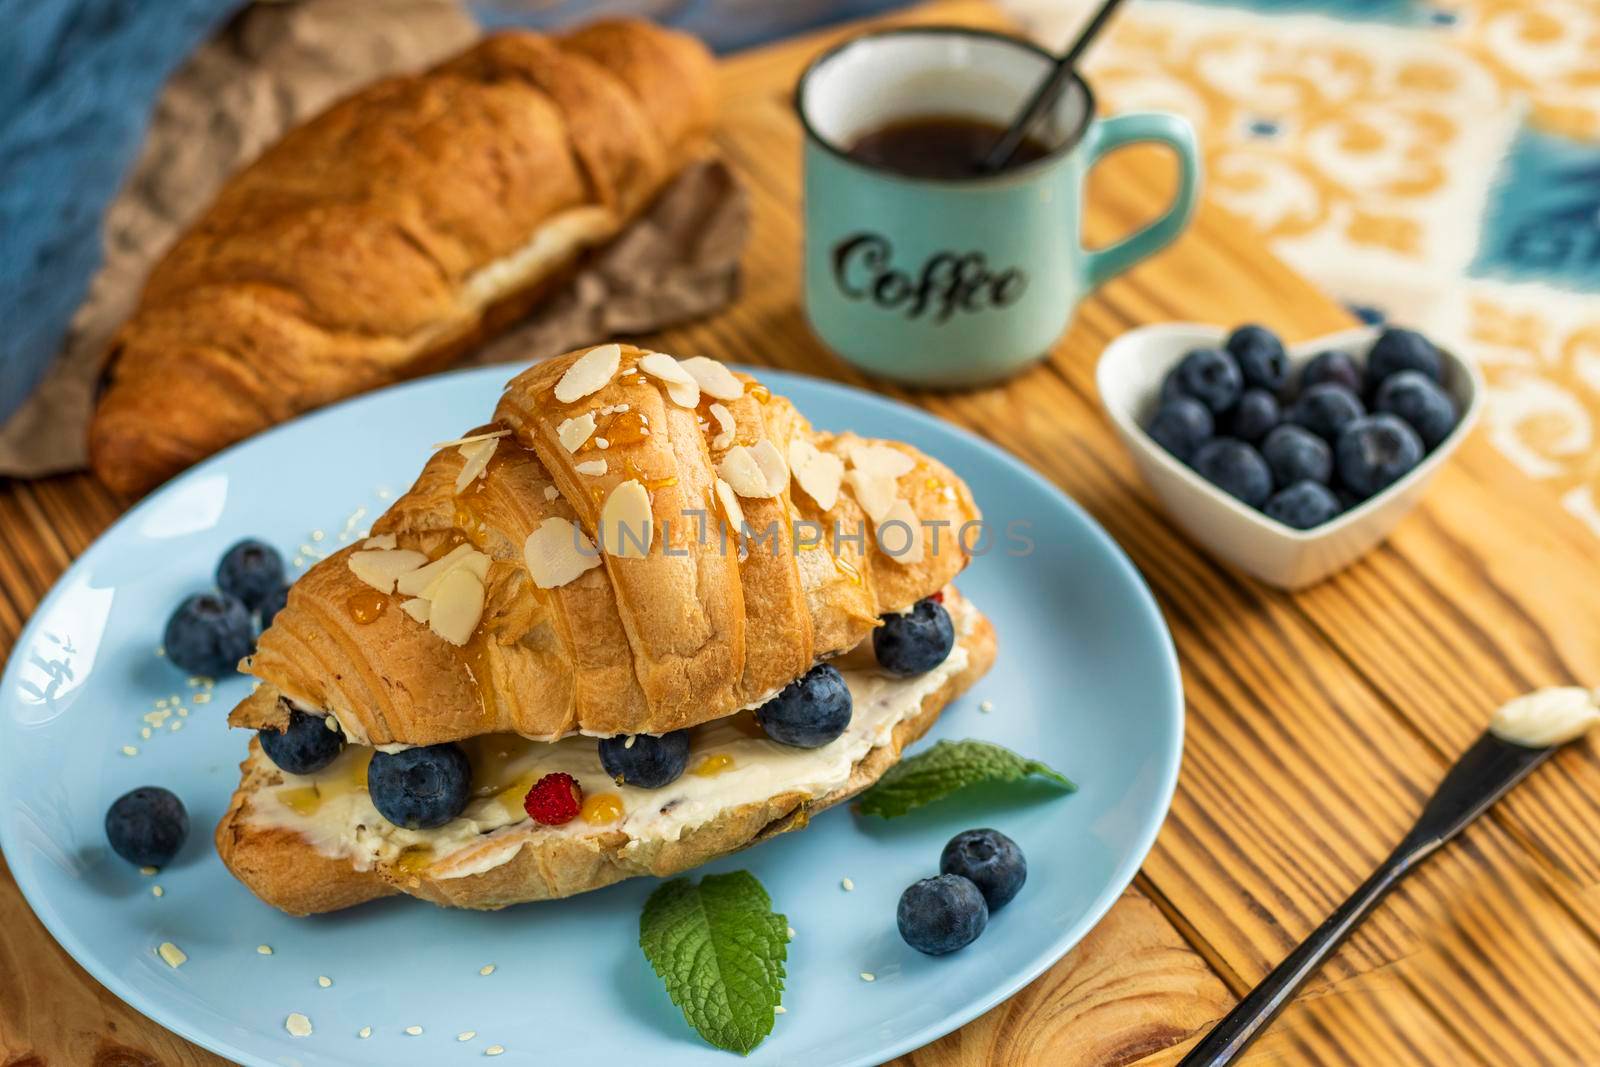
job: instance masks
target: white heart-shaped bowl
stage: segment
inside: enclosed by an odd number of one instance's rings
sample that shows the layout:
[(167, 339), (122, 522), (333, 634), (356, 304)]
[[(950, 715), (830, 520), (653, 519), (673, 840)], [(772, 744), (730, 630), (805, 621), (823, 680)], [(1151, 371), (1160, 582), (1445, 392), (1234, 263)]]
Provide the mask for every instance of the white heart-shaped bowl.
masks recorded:
[[(1413, 470), (1385, 490), (1319, 527), (1304, 532), (1285, 526), (1212, 485), (1148, 436), (1142, 425), (1153, 412), (1164, 375), (1193, 348), (1221, 346), (1229, 330), (1204, 324), (1170, 323), (1139, 328), (1123, 334), (1105, 349), (1097, 366), (1097, 382), (1102, 403), (1144, 477), (1175, 521), (1196, 541), (1214, 555), (1272, 585), (1291, 590), (1311, 585), (1347, 566), (1382, 541), (1418, 500), (1435, 473), (1466, 437), (1479, 417), (1485, 389), (1476, 368), (1442, 347), (1445, 390), (1453, 397), (1461, 414), (1455, 429)], [(1293, 376), (1316, 354), (1329, 350), (1345, 351), (1364, 366), (1367, 352), (1381, 330), (1362, 326), (1288, 348)]]

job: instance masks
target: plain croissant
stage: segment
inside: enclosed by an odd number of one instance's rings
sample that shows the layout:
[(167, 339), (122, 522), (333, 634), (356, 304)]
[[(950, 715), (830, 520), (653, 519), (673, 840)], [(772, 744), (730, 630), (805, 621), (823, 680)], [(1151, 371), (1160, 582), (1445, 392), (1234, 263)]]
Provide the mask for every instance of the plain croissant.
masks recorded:
[(709, 53), (694, 38), (638, 21), (602, 21), (558, 37), (518, 31), (494, 35), (428, 72), (377, 82), (293, 130), (225, 185), (209, 208), (153, 269), (137, 309), (110, 343), (107, 384), (90, 426), (90, 463), (97, 476), (114, 490), (139, 494), (222, 447), (309, 409), (448, 364), (546, 297), (586, 251), (614, 237), (703, 146), (714, 116), (714, 71)]

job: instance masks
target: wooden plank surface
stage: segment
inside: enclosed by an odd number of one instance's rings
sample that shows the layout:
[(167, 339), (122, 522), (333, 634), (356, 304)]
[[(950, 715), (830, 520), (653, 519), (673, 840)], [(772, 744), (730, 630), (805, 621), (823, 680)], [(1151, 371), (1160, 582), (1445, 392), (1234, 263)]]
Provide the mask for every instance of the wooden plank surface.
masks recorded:
[[(1093, 363), (1108, 340), (1136, 324), (1167, 319), (1264, 322), (1296, 340), (1349, 324), (1342, 309), (1266, 254), (1240, 222), (1208, 204), (1181, 242), (1088, 301), (1046, 364), (1005, 386), (956, 395), (884, 390), (977, 431), (1030, 463), (1078, 499), (1120, 541), (1150, 580), (1178, 642), (1190, 709), (1184, 768), (1173, 813), (1140, 877), (1086, 941), (1017, 997), (902, 1061), (922, 1067), (992, 1064), (1168, 1065), (1362, 878), (1402, 833), (1428, 790), (1501, 700), (1537, 685), (1600, 679), (1600, 556), (1590, 535), (1479, 439), (1469, 442), (1386, 546), (1339, 577), (1296, 596), (1276, 592), (1211, 562), (1168, 523), (1098, 411)], [(1263, 1064), (1600, 1064), (1600, 852), (1600, 761), (1583, 745), (1563, 754), (1385, 904), (1245, 1060)], [(788, 101), (794, 78), (809, 57), (847, 30), (734, 57), (723, 65), (724, 112), (718, 143), (750, 187), (755, 218), (741, 299), (720, 316), (651, 338), (657, 347), (785, 367), (867, 385), (812, 338), (799, 309), (799, 135)], [(8, 880), (0, 875), (0, 1064), (212, 1064), (220, 1061), (137, 1016), (96, 984), (51, 941)], [(84, 477), (0, 484), (0, 653), (7, 652), (45, 589), (124, 506)], [(1111, 158), (1094, 176), (1087, 227), (1102, 242), (1153, 215), (1170, 185), (1170, 163), (1138, 149)], [(908, 19), (997, 25), (1000, 17), (982, 3), (952, 2), (917, 9)]]

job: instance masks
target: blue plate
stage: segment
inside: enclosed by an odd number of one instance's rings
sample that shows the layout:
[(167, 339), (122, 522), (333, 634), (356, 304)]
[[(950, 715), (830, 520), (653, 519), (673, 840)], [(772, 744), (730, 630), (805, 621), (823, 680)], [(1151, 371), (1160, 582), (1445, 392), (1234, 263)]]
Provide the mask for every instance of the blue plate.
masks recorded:
[[(479, 915), (398, 898), (314, 919), (291, 919), (262, 904), (225, 872), (210, 837), (234, 787), (247, 737), (223, 721), (247, 686), (238, 676), (207, 690), (156, 654), (164, 619), (183, 595), (206, 588), (221, 551), (246, 534), (267, 538), (304, 566), (359, 534), (420, 469), (430, 442), (450, 438), (491, 410), (509, 370), (492, 368), (447, 375), (374, 394), (280, 427), (195, 468), (129, 512), (69, 569), (27, 626), (0, 685), (0, 842), (15, 879), (48, 930), (95, 978), (154, 1021), (243, 1064), (464, 1063), (501, 1044), (507, 1062), (730, 1063), (685, 1025), (637, 949), (638, 911), (655, 882), (639, 879), (567, 901)], [(706, 871), (752, 870), (797, 931), (789, 950), (786, 1012), (750, 1064), (875, 1064), (940, 1037), (1015, 992), (1079, 941), (1131, 881), (1167, 811), (1180, 762), (1183, 709), (1172, 640), (1142, 579), (1105, 532), (1049, 483), (980, 439), (900, 404), (817, 380), (762, 370), (761, 377), (820, 426), (904, 440), (942, 459), (970, 484), (997, 535), (959, 583), (998, 628), (1000, 654), (993, 672), (943, 714), (933, 737), (990, 739), (1059, 768), (1081, 786), (1071, 797), (1039, 785), (976, 791), (889, 822), (834, 809), (806, 829), (709, 865)], [(947, 958), (925, 958), (900, 942), (893, 917), (903, 887), (934, 872), (943, 843), (958, 830), (987, 824), (1014, 836), (1029, 857), (1029, 882), (974, 946)], [(171, 787), (188, 804), (194, 831), (173, 866), (147, 877), (109, 852), (101, 827), (106, 806), (126, 789), (150, 783)], [(308, 1015), (315, 1033), (295, 1039), (283, 1027), (289, 1012)], [(173, 970), (154, 951), (169, 940), (190, 957)]]

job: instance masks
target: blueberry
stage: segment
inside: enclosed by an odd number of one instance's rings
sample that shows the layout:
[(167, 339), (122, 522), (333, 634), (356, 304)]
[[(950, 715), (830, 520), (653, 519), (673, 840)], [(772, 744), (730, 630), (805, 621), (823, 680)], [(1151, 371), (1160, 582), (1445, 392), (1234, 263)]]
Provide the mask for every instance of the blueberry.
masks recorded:
[(284, 585), (267, 595), (259, 607), (259, 617), (260, 627), (263, 631), (270, 626), (277, 613), (285, 606), (288, 593), (288, 586)]
[(1367, 357), (1366, 386), (1372, 390), (1392, 375), (1403, 370), (1415, 370), (1437, 384), (1442, 378), (1441, 357), (1439, 351), (1426, 337), (1414, 331), (1400, 328), (1389, 328), (1382, 333), (1372, 347)]
[(162, 787), (144, 786), (120, 796), (107, 811), (104, 824), (107, 838), (113, 850), (127, 862), (141, 866), (165, 866), (174, 858), (186, 839), (189, 829), (189, 820), (183, 804), (173, 793)]
[(1386, 413), (1364, 417), (1350, 424), (1340, 435), (1335, 451), (1339, 476), (1348, 488), (1364, 497), (1370, 497), (1393, 483), (1415, 467), (1423, 456), (1422, 442), (1414, 430), (1398, 417)]
[(1164, 449), (1177, 458), (1186, 462), (1200, 443), (1210, 437), (1214, 429), (1214, 420), (1209, 409), (1193, 398), (1178, 395), (1163, 402), (1146, 427), (1147, 434)]
[(1306, 428), (1332, 443), (1344, 426), (1365, 414), (1365, 410), (1358, 396), (1346, 387), (1333, 383), (1321, 383), (1304, 390), (1289, 411), (1288, 420)]
[(1194, 469), (1212, 483), (1252, 507), (1261, 507), (1272, 491), (1272, 474), (1261, 454), (1253, 446), (1231, 438), (1216, 438), (1203, 445), (1195, 454), (1193, 462)]
[(216, 583), (221, 590), (236, 597), (252, 610), (259, 608), (266, 599), (286, 584), (284, 564), (281, 556), (273, 547), (257, 540), (247, 539), (234, 544), (223, 556), (216, 570)]
[(772, 740), (795, 747), (818, 748), (834, 740), (842, 734), (851, 721), (853, 706), (852, 695), (840, 672), (830, 664), (818, 664), (755, 711), (756, 720)]
[(1285, 486), (1306, 480), (1327, 484), (1332, 480), (1333, 464), (1332, 449), (1326, 441), (1301, 426), (1287, 423), (1277, 427), (1268, 434), (1261, 447), (1262, 453), (1272, 472), (1275, 484)]
[(632, 735), (631, 742), (625, 734), (601, 740), (598, 745), (600, 761), (606, 773), (619, 785), (627, 785), (648, 789), (660, 788), (677, 779), (685, 770), (689, 754), (689, 730), (679, 730), (659, 736), (644, 734)]
[(1273, 393), (1261, 388), (1251, 387), (1243, 392), (1238, 403), (1223, 419), (1225, 434), (1253, 444), (1260, 440), (1280, 422), (1281, 416), (1279, 405)]
[(1454, 401), (1440, 386), (1419, 372), (1404, 369), (1390, 376), (1378, 387), (1374, 403), (1375, 410), (1398, 416), (1413, 428), (1427, 448), (1432, 449), (1445, 439), (1456, 424), (1457, 413)]
[(279, 770), (298, 775), (312, 774), (330, 764), (345, 748), (345, 739), (342, 732), (329, 726), (337, 721), (291, 708), (287, 729), (281, 730), (267, 728), (259, 731), (258, 736), (262, 748)]
[(915, 882), (903, 892), (897, 908), (897, 924), (903, 940), (912, 948), (929, 955), (944, 955), (961, 949), (973, 942), (983, 933), (988, 921), (989, 910), (982, 893), (972, 881), (959, 875), (949, 873)]
[(239, 660), (250, 654), (254, 644), (253, 627), (248, 609), (237, 597), (224, 594), (195, 594), (183, 601), (168, 620), (163, 637), (166, 659), (189, 673), (210, 677), (223, 677), (233, 672)]
[(881, 625), (873, 632), (873, 647), (879, 665), (891, 674), (907, 677), (924, 673), (943, 663), (955, 644), (954, 628), (948, 613), (941, 603), (930, 598), (917, 602), (909, 612), (883, 616)]
[(1331, 489), (1319, 482), (1307, 480), (1296, 482), (1273, 495), (1263, 509), (1268, 516), (1283, 524), (1299, 530), (1308, 530), (1336, 517), (1342, 509), (1341, 502)]
[[(1193, 350), (1186, 355), (1172, 372), (1170, 389), (1179, 394), (1189, 396), (1205, 404), (1213, 414), (1220, 414), (1230, 408), (1237, 402), (1243, 387), (1242, 375), (1236, 359), (1226, 351), (1211, 348)], [(1164, 384), (1164, 392), (1170, 387)]]
[(1017, 895), (1026, 880), (1027, 866), (1023, 853), (1011, 838), (994, 829), (972, 829), (958, 834), (949, 841), (941, 853), (939, 872), (946, 875), (958, 875), (971, 881), (981, 891), (990, 912), (1000, 909)]
[(1302, 390), (1324, 383), (1342, 385), (1353, 393), (1361, 393), (1363, 386), (1363, 378), (1361, 370), (1352, 357), (1343, 351), (1330, 350), (1318, 354), (1309, 361), (1301, 372), (1300, 385)]
[(406, 749), (393, 753), (375, 752), (368, 767), (367, 781), (370, 798), (380, 814), (395, 825), (415, 830), (436, 828), (447, 823), (461, 813), (469, 800), (471, 772), (469, 760), (456, 744), (445, 743)]
[(1276, 395), (1283, 387), (1288, 377), (1288, 359), (1282, 342), (1273, 332), (1259, 325), (1250, 324), (1238, 327), (1226, 338), (1225, 347), (1237, 361), (1245, 386), (1262, 389)]

